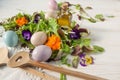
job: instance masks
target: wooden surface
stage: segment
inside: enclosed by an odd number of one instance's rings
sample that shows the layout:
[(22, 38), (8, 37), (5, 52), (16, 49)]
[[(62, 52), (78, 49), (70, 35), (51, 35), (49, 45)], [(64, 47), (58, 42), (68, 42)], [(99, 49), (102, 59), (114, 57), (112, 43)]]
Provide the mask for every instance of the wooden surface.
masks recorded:
[[(104, 47), (106, 51), (102, 54), (97, 55), (93, 55), (95, 59), (95, 64), (87, 67), (83, 67), (79, 66), (79, 68), (74, 70), (79, 71), (81, 71), (90, 74), (105, 78), (109, 79), (110, 80), (119, 80), (120, 78), (120, 0), (69, 0), (70, 2), (75, 3), (81, 3), (83, 7), (89, 6), (93, 7), (93, 10), (89, 10), (88, 13), (92, 16), (96, 15), (94, 14), (100, 14), (98, 13), (105, 15), (113, 15), (116, 17), (112, 18), (106, 18), (105, 22), (99, 22), (94, 24), (92, 23), (86, 22), (88, 21), (83, 21), (81, 24), (82, 27), (85, 27), (89, 29), (91, 33), (92, 41), (93, 39), (93, 44), (96, 44)], [(43, 0), (45, 1), (39, 0), (29, 0), (29, 2), (28, 4), (28, 0), (10, 0), (12, 1), (6, 0), (0, 0), (0, 21), (4, 18), (6, 18), (14, 15), (21, 10), (22, 10), (26, 12), (31, 13), (35, 11), (43, 10), (47, 10), (47, 6), (46, 8), (47, 2), (49, 0)], [(52, 74), (58, 77), (59, 77), (59, 74), (48, 71), (48, 74)], [(1, 38), (0, 39), (0, 46), (5, 46)], [(80, 79), (76, 79), (69, 77), (69, 79), (67, 80), (78, 80)], [(4, 72), (4, 69), (3, 71), (1, 67), (0, 70)], [(56, 0), (59, 1), (65, 1), (63, 0)], [(3, 79), (1, 80), (5, 80), (7, 79)], [(6, 75), (7, 77), (7, 72)], [(2, 74), (1, 72), (0, 74)], [(15, 77), (14, 75), (13, 77)], [(17, 77), (17, 74), (16, 75)]]

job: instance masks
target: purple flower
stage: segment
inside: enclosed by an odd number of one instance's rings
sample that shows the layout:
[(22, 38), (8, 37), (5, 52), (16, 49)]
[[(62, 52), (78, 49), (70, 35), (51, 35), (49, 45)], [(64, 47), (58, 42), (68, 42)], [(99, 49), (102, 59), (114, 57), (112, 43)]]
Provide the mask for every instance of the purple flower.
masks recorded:
[(84, 67), (88, 65), (85, 64), (85, 60), (83, 59), (81, 60), (80, 61), (80, 65)]
[(23, 38), (28, 41), (30, 40), (32, 34), (31, 33), (29, 30), (23, 30), (22, 33)]
[(76, 32), (72, 32), (71, 34), (70, 32), (70, 38), (73, 39), (79, 39), (81, 37), (80, 34), (76, 34)]
[(34, 21), (32, 22), (37, 23), (38, 23), (41, 17), (39, 13), (34, 13)]
[(94, 63), (93, 60), (94, 60), (92, 56), (88, 55), (87, 55), (83, 53), (84, 54), (81, 54), (79, 55), (80, 59), (80, 65), (85, 67), (86, 66)]
[(78, 39), (82, 36), (81, 35), (80, 33), (84, 32), (87, 33), (89, 32), (85, 29), (83, 28), (79, 28), (81, 27), (77, 24), (72, 30), (72, 32), (70, 34), (70, 38), (73, 39)]

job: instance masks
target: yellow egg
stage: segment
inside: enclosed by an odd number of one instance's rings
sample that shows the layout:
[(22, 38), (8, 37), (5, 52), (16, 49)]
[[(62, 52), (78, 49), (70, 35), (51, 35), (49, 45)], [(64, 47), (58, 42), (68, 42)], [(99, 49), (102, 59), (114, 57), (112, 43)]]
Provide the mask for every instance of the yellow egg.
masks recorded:
[(41, 45), (45, 43), (47, 39), (47, 34), (45, 32), (41, 31), (39, 32), (37, 32), (32, 35), (31, 40), (30, 40), (33, 45), (36, 46)]

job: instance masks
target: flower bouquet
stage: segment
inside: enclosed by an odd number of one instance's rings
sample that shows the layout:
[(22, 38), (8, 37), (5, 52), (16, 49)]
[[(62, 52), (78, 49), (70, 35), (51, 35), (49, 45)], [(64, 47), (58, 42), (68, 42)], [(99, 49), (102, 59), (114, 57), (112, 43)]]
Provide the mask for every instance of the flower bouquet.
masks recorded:
[[(64, 2), (58, 3), (54, 0), (50, 0), (49, 4), (49, 8), (48, 12), (41, 11), (39, 12), (34, 12), (31, 16), (31, 14), (22, 13), (18, 13), (18, 14), (2, 22), (1, 24), (4, 28), (6, 32), (5, 33), (3, 36), (3, 39), (6, 45), (10, 47), (16, 47), (19, 45), (22, 47), (28, 47), (31, 51), (31, 56), (33, 60), (38, 61), (48, 61), (46, 62), (55, 61), (60, 61), (60, 64), (64, 64), (72, 67), (77, 68), (79, 64), (82, 66), (86, 66), (94, 63), (94, 58), (89, 54), (94, 53), (104, 52), (104, 50), (103, 48), (96, 45), (91, 44), (91, 38), (88, 36), (90, 35), (89, 31), (85, 28), (81, 28), (79, 23), (76, 22), (78, 21), (73, 20), (73, 15), (75, 15), (79, 18), (76, 18), (80, 21), (85, 20), (87, 20), (93, 23), (97, 22), (97, 20), (88, 15), (84, 9), (82, 8), (80, 4), (72, 4), (68, 2)], [(102, 16), (99, 20), (103, 20)]]

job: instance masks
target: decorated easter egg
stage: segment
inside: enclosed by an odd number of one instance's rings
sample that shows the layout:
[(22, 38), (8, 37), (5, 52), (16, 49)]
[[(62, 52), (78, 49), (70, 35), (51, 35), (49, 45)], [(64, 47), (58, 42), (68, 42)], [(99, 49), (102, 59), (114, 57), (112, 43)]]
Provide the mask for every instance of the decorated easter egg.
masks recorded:
[(49, 5), (49, 9), (56, 10), (58, 9), (58, 6), (56, 1), (54, 0), (50, 0), (49, 3), (48, 7)]
[(13, 31), (6, 31), (3, 36), (3, 40), (7, 46), (12, 47), (16, 46), (18, 42), (18, 38), (17, 34)]
[(32, 35), (31, 40), (30, 40), (33, 45), (36, 46), (41, 45), (45, 43), (47, 39), (47, 34), (45, 32), (41, 31), (39, 32), (37, 32)]
[(38, 46), (33, 50), (32, 55), (32, 59), (36, 61), (47, 61), (51, 56), (52, 52), (51, 48), (45, 45), (41, 45), (39, 46)]

